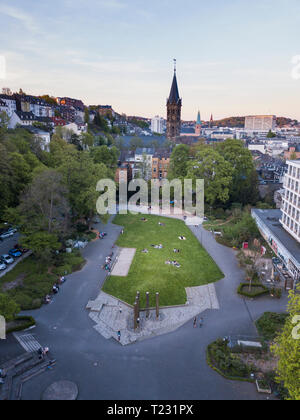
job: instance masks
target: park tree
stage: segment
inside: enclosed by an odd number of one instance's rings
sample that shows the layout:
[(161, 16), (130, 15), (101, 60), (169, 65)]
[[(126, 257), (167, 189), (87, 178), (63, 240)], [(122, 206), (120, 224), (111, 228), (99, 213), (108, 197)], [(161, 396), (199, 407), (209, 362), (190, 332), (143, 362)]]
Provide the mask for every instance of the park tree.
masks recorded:
[(73, 218), (78, 219), (85, 219), (90, 226), (92, 222), (92, 219), (96, 212), (96, 204), (99, 194), (96, 190), (96, 187), (99, 180), (109, 178), (111, 174), (104, 163), (95, 164), (89, 152), (77, 152), (75, 155), (66, 160), (59, 169), (63, 176), (64, 182), (69, 191), (68, 196)]
[[(95, 164), (104, 164), (115, 172), (117, 165), (120, 153), (118, 149), (114, 146), (110, 148), (105, 145), (101, 146), (92, 148), (90, 153), (92, 157)], [(113, 177), (114, 173), (112, 176)]]
[(75, 156), (77, 152), (75, 147), (65, 142), (59, 134), (55, 133), (52, 138), (50, 145), (50, 152), (47, 157), (47, 164), (49, 167), (56, 168), (61, 166), (67, 159), (71, 159)]
[(168, 177), (170, 180), (175, 179), (181, 179), (187, 176), (187, 171), (190, 151), (188, 146), (183, 144), (178, 146), (173, 150), (173, 151), (171, 155), (170, 162), (170, 166), (169, 170)]
[(298, 286), (297, 291), (290, 291), (290, 300), (288, 306), (288, 310), (289, 316), (281, 334), (277, 338), (272, 348), (274, 355), (278, 358), (277, 375), (277, 380), (283, 383), (286, 389), (288, 390), (291, 400), (300, 400), (300, 334), (300, 286)]
[(212, 206), (222, 203), (226, 203), (229, 199), (230, 187), (232, 180), (233, 169), (229, 163), (215, 150), (211, 148), (206, 148), (196, 154), (195, 159), (189, 162), (186, 178), (195, 181), (198, 179), (204, 179), (205, 189), (205, 199), (208, 204)]
[(85, 150), (90, 148), (94, 146), (94, 143), (95, 139), (93, 135), (91, 133), (87, 132), (88, 133), (82, 133), (80, 137), (80, 141), (82, 145)]
[(217, 145), (217, 150), (231, 166), (233, 170), (232, 179), (232, 183), (230, 189), (230, 202), (239, 202), (245, 205), (248, 204), (255, 204), (259, 198), (258, 185), (258, 177), (254, 165), (251, 152), (245, 148), (243, 143), (239, 140), (227, 139), (226, 141)]
[(8, 295), (0, 293), (0, 315), (4, 317), (7, 323), (8, 322), (13, 321), (18, 313), (20, 312), (20, 308), (16, 303), (15, 301), (11, 299)]
[(62, 238), (68, 230), (69, 216), (70, 211), (68, 202), (66, 198), (68, 191), (64, 184), (62, 175), (57, 171), (53, 169), (47, 169), (33, 179), (32, 183), (28, 186), (27, 190), (21, 198), (19, 209), (22, 219), (22, 231), (28, 236), (32, 237), (34, 233), (45, 232), (49, 234), (57, 234)]
[(107, 120), (102, 116), (98, 113), (97, 113), (94, 119), (94, 125), (95, 125), (99, 128), (106, 133), (110, 132)]
[(24, 158), (24, 156), (19, 153), (11, 153), (9, 156), (9, 162), (11, 170), (11, 174), (10, 187), (12, 195), (14, 198), (14, 204), (17, 205), (19, 196), (24, 190), (26, 186), (27, 186), (31, 179), (31, 168)]
[(42, 231), (36, 231), (38, 232), (33, 232), (28, 235), (22, 237), (20, 241), (22, 245), (27, 248), (31, 249), (31, 250), (41, 266), (45, 264), (49, 264), (54, 258), (55, 253), (61, 249), (61, 243), (57, 235), (53, 233), (50, 233)]

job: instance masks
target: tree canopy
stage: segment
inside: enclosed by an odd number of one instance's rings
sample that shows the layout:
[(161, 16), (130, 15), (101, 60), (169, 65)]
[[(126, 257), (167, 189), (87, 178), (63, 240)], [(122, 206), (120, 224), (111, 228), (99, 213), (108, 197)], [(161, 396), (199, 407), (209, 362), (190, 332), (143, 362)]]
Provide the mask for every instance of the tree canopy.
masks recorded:
[(275, 355), (279, 360), (277, 369), (278, 381), (283, 382), (286, 389), (287, 389), (292, 400), (300, 400), (300, 320), (300, 286), (298, 286), (297, 291), (290, 292), (290, 300), (288, 306), (288, 310), (289, 316), (282, 332), (277, 338), (273, 347), (273, 351)]

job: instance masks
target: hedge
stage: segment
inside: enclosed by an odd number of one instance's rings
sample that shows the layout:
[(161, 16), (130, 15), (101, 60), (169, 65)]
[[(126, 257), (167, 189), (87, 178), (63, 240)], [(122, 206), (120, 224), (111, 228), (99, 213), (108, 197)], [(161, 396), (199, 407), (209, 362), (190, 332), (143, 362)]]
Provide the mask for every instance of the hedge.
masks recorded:
[(22, 331), (36, 325), (36, 322), (34, 318), (30, 316), (18, 316), (13, 322), (24, 321), (24, 323), (22, 323), (22, 325), (17, 326), (7, 329), (6, 333), (8, 334), (13, 332)]
[[(252, 284), (252, 287), (257, 289), (258, 288), (262, 290), (258, 291), (260, 290), (255, 290), (249, 291), (249, 288), (250, 284), (248, 283), (241, 283), (238, 288), (237, 292), (238, 294), (246, 297), (253, 298), (261, 296), (269, 293), (269, 289), (265, 286), (259, 283), (259, 284), (256, 283)], [(243, 289), (247, 287), (248, 291), (244, 291)]]

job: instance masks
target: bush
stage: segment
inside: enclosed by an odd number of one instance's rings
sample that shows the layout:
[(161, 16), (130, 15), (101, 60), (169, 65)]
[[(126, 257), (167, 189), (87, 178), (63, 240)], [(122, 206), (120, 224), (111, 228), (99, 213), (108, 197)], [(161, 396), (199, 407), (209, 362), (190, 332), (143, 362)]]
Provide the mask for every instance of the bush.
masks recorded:
[(12, 326), (7, 329), (6, 332), (8, 334), (14, 332), (21, 331), (31, 327), (35, 325), (36, 323), (34, 318), (29, 316), (19, 316), (12, 321)]
[(256, 223), (252, 217), (248, 212), (244, 212), (241, 218), (234, 224), (223, 225), (223, 239), (224, 243), (230, 244), (230, 246), (241, 247), (244, 242), (249, 242), (259, 236), (260, 236)]
[(256, 322), (256, 324), (259, 334), (264, 337), (265, 340), (269, 341), (273, 341), (283, 328), (288, 317), (288, 314), (282, 314), (269, 312), (265, 312)]
[(249, 290), (249, 283), (241, 283), (239, 287), (238, 288), (237, 293), (241, 295), (246, 297), (253, 298), (261, 296), (269, 293), (269, 289), (265, 286), (261, 284), (257, 283), (253, 283), (251, 287), (251, 290)]
[(270, 295), (276, 298), (280, 299), (282, 296), (282, 289), (280, 288), (273, 287), (270, 291)]
[(221, 339), (218, 339), (217, 341), (209, 345), (207, 351), (207, 358), (208, 364), (220, 374), (228, 379), (237, 380), (247, 380), (251, 381), (250, 378), (251, 368), (241, 361), (237, 355), (232, 354), (228, 346), (228, 342)]
[(16, 301), (4, 294), (0, 294), (0, 315), (4, 317), (5, 318), (7, 322), (12, 321), (15, 317), (20, 311), (20, 308)]

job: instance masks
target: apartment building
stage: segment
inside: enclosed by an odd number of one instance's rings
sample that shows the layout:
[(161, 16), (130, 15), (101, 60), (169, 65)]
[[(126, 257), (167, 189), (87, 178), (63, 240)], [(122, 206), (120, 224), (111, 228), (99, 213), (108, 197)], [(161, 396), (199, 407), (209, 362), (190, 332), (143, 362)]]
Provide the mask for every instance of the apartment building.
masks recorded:
[(165, 122), (164, 118), (157, 116), (155, 116), (151, 121), (151, 131), (154, 133), (163, 134), (165, 129)]
[(284, 182), (284, 186), (285, 192), (283, 197), (282, 214), (281, 223), (285, 230), (292, 236), (300, 243), (300, 161), (288, 161), (288, 171), (285, 177)]
[(166, 178), (167, 180), (170, 163), (170, 153), (168, 152), (157, 152), (153, 155), (152, 162), (152, 179), (157, 179), (161, 180)]

